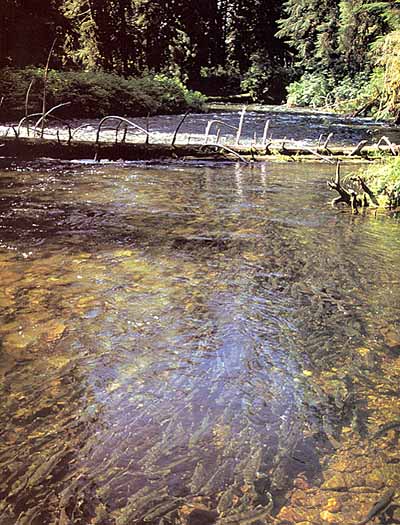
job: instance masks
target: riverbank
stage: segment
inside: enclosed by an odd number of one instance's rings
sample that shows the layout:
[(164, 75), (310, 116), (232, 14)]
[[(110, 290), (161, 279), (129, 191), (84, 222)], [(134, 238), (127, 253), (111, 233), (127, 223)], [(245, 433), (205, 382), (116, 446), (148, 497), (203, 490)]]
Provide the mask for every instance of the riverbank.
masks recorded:
[(397, 156), (391, 159), (387, 159), (383, 160), (377, 164), (364, 170), (362, 174), (371, 188), (377, 196), (380, 205), (392, 208), (396, 208), (400, 206), (400, 157)]

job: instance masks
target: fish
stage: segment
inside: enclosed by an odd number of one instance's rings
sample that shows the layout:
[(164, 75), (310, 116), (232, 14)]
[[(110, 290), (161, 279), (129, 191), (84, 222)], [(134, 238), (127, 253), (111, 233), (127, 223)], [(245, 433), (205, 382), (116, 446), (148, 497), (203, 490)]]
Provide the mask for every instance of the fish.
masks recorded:
[(396, 420), (385, 424), (380, 427), (370, 438), (371, 440), (376, 439), (383, 436), (384, 434), (390, 430), (400, 427), (400, 421)]
[(384, 492), (382, 496), (372, 507), (368, 513), (365, 519), (359, 522), (354, 525), (365, 525), (373, 519), (384, 513), (387, 510), (391, 503), (395, 494), (395, 491), (392, 487)]

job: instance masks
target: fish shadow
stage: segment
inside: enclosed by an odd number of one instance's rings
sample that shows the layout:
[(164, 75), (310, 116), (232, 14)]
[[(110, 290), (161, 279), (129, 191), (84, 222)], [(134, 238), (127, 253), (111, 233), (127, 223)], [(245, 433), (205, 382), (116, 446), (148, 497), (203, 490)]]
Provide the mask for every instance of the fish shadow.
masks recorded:
[(387, 525), (395, 525), (400, 524), (400, 513), (397, 513), (397, 517), (394, 516), (395, 511), (400, 508), (400, 504), (391, 504), (381, 518), (381, 523)]

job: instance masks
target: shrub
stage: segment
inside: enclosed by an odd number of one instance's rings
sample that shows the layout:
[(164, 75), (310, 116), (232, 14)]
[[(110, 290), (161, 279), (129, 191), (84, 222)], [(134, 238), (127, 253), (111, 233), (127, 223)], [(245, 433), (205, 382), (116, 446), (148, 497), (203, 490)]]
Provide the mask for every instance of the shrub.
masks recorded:
[[(149, 114), (176, 113), (189, 109), (199, 111), (204, 110), (204, 98), (201, 94), (189, 91), (179, 80), (165, 76), (148, 76), (123, 78), (112, 74), (100, 72), (62, 72), (50, 70), (48, 75), (47, 92), (47, 108), (70, 100), (72, 105), (61, 110), (57, 114), (64, 117), (100, 117), (113, 113), (123, 116), (141, 116)], [(42, 111), (43, 77), (45, 72), (41, 68), (28, 68), (21, 70), (15, 70), (7, 68), (0, 71), (0, 93), (4, 94), (4, 103), (0, 110), (0, 119), (21, 118), (25, 113), (25, 97), (29, 83), (33, 80), (29, 101), (29, 113)]]
[[(351, 112), (363, 107), (369, 102), (377, 98), (381, 81), (380, 75), (378, 71), (371, 77), (369, 74), (361, 73), (352, 77), (348, 76), (336, 81), (333, 77), (321, 74), (311, 74), (305, 73), (300, 80), (289, 85), (288, 90), (288, 97), (287, 101), (289, 105), (319, 108), (327, 108), (338, 111)], [(370, 110), (374, 110), (371, 104)]]
[(323, 107), (327, 105), (334, 85), (334, 80), (326, 75), (314, 73), (313, 74), (305, 73), (299, 81), (296, 81), (290, 84), (287, 89), (288, 93), (287, 104), (294, 106), (300, 106)]

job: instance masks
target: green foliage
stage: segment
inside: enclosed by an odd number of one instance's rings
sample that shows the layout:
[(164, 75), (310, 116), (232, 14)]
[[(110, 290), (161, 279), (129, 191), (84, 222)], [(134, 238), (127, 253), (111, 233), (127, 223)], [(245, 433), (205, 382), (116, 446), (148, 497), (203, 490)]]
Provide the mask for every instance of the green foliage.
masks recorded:
[(377, 97), (379, 80), (377, 76), (373, 82), (370, 77), (364, 73), (352, 76), (346, 76), (338, 82), (333, 76), (328, 76), (324, 74), (311, 74), (305, 73), (300, 80), (294, 82), (288, 86), (288, 104), (294, 106), (312, 107), (319, 108), (323, 107), (327, 109), (344, 112), (352, 112), (365, 105), (370, 101)]
[(220, 68), (229, 73), (226, 91), (233, 88), (237, 94), (240, 89), (240, 82), (253, 64), (251, 57), (256, 53), (279, 69), (288, 57), (287, 46), (275, 36), (277, 28), (276, 21), (281, 15), (282, 3), (277, 0), (206, 0), (197, 3), (190, 0), (52, 0), (48, 2), (37, 0), (2, 0), (5, 5), (0, 11), (0, 27), (5, 30), (0, 32), (0, 67), (44, 66), (52, 40), (58, 34), (56, 46), (51, 62), (51, 67), (118, 74), (127, 78), (131, 76), (140, 77), (147, 71), (154, 75), (167, 72), (169, 76), (180, 78), (190, 87), (208, 89), (208, 83), (201, 71), (207, 70), (211, 72), (210, 82), (214, 79), (212, 72)]
[(370, 187), (378, 196), (381, 204), (390, 206), (391, 207), (400, 207), (400, 157), (395, 157), (392, 159), (386, 160), (379, 166), (372, 166), (362, 173)]
[(278, 21), (279, 29), (277, 35), (290, 45), (295, 51), (295, 64), (302, 71), (306, 70), (313, 73), (328, 69), (334, 68), (337, 60), (337, 49), (339, 14), (339, 2), (335, 0), (286, 0), (283, 5), (283, 17)]
[(371, 81), (371, 77), (366, 73), (360, 73), (353, 76), (347, 76), (334, 86), (331, 94), (328, 98), (329, 104), (332, 109), (348, 113), (352, 113), (358, 109), (363, 107), (376, 98), (378, 93), (378, 89), (374, 82)]
[[(52, 0), (46, 3), (35, 0), (3, 0), (0, 18), (0, 67), (43, 67), (53, 39), (58, 36), (50, 64), (52, 68), (81, 71), (86, 73), (65, 73), (62, 80), (53, 72), (49, 81), (49, 104), (73, 93), (75, 98), (74, 105), (81, 114), (100, 114), (121, 108), (125, 114), (140, 114), (150, 111), (180, 111), (190, 104), (199, 105), (199, 97), (189, 93), (177, 79), (184, 81), (190, 88), (202, 90), (209, 95), (232, 95), (244, 90), (256, 101), (279, 103), (284, 96), (286, 86), (295, 78), (289, 89), (289, 104), (351, 108), (368, 104), (369, 98), (377, 98), (378, 115), (386, 117), (395, 116), (400, 123), (400, 37), (400, 0), (210, 0), (195, 2), (188, 0)], [(26, 84), (7, 83), (7, 69), (2, 80), (11, 113), (20, 109)], [(31, 104), (36, 107), (40, 93), (41, 74), (30, 71), (30, 78), (36, 78)], [(114, 75), (125, 77), (116, 84)]]
[(362, 0), (341, 0), (340, 5), (339, 49), (341, 66), (344, 73), (349, 76), (356, 75), (362, 72), (367, 74), (371, 73), (374, 66), (374, 62), (371, 55), (371, 46), (374, 41), (387, 31), (387, 25), (385, 21), (376, 11), (371, 9), (371, 4)]
[(258, 54), (254, 54), (251, 58), (251, 65), (245, 75), (241, 85), (242, 90), (250, 95), (254, 101), (259, 101), (269, 103), (281, 103), (285, 87), (287, 85), (290, 74), (290, 70), (278, 64), (274, 64), (272, 60), (263, 58)]
[(372, 80), (376, 85), (380, 80), (380, 92), (378, 114), (379, 118), (387, 118), (394, 115), (399, 122), (400, 120), (400, 30), (391, 32), (383, 38), (379, 39), (375, 45), (374, 49), (377, 54), (378, 58), (377, 62), (378, 66), (375, 71)]
[(292, 105), (323, 107), (344, 111), (354, 111), (363, 107), (380, 118), (394, 117), (400, 123), (400, 1), (346, 0), (287, 0), (284, 4), (284, 17), (279, 21), (280, 29), (278, 35), (289, 43), (295, 51), (295, 59), (294, 63), (297, 68), (299, 79), (288, 86), (288, 103)]
[(332, 77), (328, 77), (323, 74), (316, 74), (305, 73), (301, 79), (290, 84), (287, 89), (288, 91), (288, 97), (287, 101), (288, 105), (297, 106), (303, 106), (322, 107), (329, 104), (329, 98), (332, 92), (334, 81)]
[[(48, 107), (56, 105), (64, 102), (71, 101), (71, 105), (57, 114), (72, 117), (100, 117), (111, 114), (130, 116), (152, 114), (164, 114), (181, 112), (187, 109), (202, 110), (204, 105), (204, 98), (198, 93), (191, 92), (178, 80), (162, 75), (123, 78), (116, 75), (100, 72), (61, 72), (50, 70), (48, 75), (47, 94)], [(0, 92), (5, 94), (1, 118), (21, 118), (25, 113), (25, 97), (30, 81), (34, 80), (30, 96), (29, 113), (41, 111), (41, 104), (43, 89), (43, 70), (39, 68), (29, 68), (22, 70), (5, 69), (0, 72)]]
[(240, 92), (241, 76), (239, 71), (234, 67), (226, 67), (219, 66), (215, 67), (202, 67), (200, 73), (200, 78), (196, 86), (196, 87), (209, 96), (221, 96), (234, 94)]

